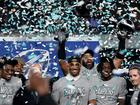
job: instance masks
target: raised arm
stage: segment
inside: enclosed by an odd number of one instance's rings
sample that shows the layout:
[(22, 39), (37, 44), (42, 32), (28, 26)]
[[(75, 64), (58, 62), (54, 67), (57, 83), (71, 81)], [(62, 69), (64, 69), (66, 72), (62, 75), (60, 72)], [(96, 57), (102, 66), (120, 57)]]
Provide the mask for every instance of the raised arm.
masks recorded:
[(60, 40), (58, 43), (58, 57), (60, 66), (65, 77), (68, 73), (68, 64), (66, 60), (66, 56), (65, 45), (66, 41), (65, 40), (61, 42)]

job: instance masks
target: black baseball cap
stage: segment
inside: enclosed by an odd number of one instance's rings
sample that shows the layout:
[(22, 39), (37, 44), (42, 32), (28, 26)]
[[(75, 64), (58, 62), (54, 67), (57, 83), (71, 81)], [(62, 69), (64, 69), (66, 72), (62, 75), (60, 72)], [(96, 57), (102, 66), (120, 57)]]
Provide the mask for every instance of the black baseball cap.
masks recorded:
[(113, 58), (124, 59), (124, 55), (120, 53), (116, 53), (115, 57)]
[(72, 57), (68, 58), (68, 63), (75, 62), (79, 62), (80, 64), (80, 57), (78, 56), (70, 56)]
[(80, 56), (82, 56), (88, 53), (91, 54), (92, 58), (94, 56), (94, 52), (90, 49), (88, 49)]

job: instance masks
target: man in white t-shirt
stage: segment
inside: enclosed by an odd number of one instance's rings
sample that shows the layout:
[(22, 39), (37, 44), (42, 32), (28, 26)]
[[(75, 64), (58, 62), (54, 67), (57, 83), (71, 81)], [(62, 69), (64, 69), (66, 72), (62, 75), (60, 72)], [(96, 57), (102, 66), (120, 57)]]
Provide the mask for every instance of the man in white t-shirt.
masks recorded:
[(58, 105), (86, 105), (91, 104), (96, 105), (96, 96), (94, 92), (91, 93), (90, 85), (88, 80), (84, 78), (80, 75), (80, 69), (81, 67), (80, 62), (80, 58), (76, 56), (72, 56), (68, 61), (69, 65), (69, 74), (66, 76), (62, 78), (55, 82), (53, 86), (52, 95), (54, 99)]
[(92, 50), (88, 49), (81, 55), (81, 66), (82, 64), (80, 74), (84, 77), (85, 77), (89, 80), (90, 80), (92, 76), (97, 75), (98, 75), (98, 73), (96, 67), (97, 66), (94, 62), (94, 52)]
[(0, 80), (0, 105), (12, 105), (13, 99), (14, 96), (17, 91), (22, 85), (22, 83), (20, 79), (16, 77), (13, 76), (14, 70), (14, 66), (12, 62), (12, 60), (8, 60), (6, 61), (5, 61), (3, 65), (2, 72)]
[(99, 77), (93, 77), (92, 81), (91, 85), (92, 83), (92, 90), (94, 90), (96, 94), (97, 105), (124, 105), (125, 100), (125, 96), (127, 92), (126, 87), (126, 81), (121, 77), (116, 77), (112, 76), (112, 70), (114, 69), (114, 65), (112, 59), (111, 59), (107, 57), (102, 57), (99, 64), (98, 63), (97, 69), (99, 73)]
[(129, 79), (128, 74), (128, 69), (127, 68), (123, 68), (122, 65), (122, 63), (124, 59), (124, 55), (120, 53), (116, 53), (116, 55), (114, 57), (113, 61), (115, 68), (113, 71), (113, 76), (122, 77), (126, 80), (127, 86), (126, 86), (128, 93), (126, 95), (125, 103), (126, 105), (130, 103), (130, 97), (132, 93), (132, 91), (131, 91), (133, 87), (132, 84)]

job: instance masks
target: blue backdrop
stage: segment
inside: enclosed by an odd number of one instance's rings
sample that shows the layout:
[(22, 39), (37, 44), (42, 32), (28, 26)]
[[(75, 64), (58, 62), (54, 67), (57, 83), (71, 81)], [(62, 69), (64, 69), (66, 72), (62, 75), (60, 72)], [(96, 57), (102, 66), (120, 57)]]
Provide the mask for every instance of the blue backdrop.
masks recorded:
[[(63, 75), (59, 66), (57, 56), (57, 49), (58, 43), (54, 41), (0, 41), (0, 48), (1, 48), (0, 52), (0, 56), (5, 56), (11, 58), (15, 58), (13, 57), (19, 56), (23, 58), (26, 63), (26, 67), (24, 68), (27, 69), (29, 65), (33, 63), (37, 63), (39, 62), (42, 66), (42, 70), (45, 75), (48, 75), (52, 77), (55, 76), (63, 76)], [(75, 54), (76, 50), (87, 47), (88, 48), (89, 48), (96, 52), (95, 53), (94, 57), (95, 62), (98, 63), (99, 52), (95, 51), (97, 47), (99, 46), (99, 42), (97, 41), (90, 41), (84, 42), (86, 41), (70, 41), (66, 43), (66, 51), (67, 57)], [(28, 72), (25, 70), (25, 74)]]

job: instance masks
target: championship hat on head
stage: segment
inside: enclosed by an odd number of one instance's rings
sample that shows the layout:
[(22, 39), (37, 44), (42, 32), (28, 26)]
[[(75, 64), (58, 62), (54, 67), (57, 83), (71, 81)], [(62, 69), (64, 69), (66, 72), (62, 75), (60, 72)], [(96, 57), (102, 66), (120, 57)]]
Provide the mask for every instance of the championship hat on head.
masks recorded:
[(79, 62), (80, 64), (80, 57), (78, 56), (70, 56), (72, 57), (68, 58), (68, 63), (75, 62)]
[(120, 53), (116, 53), (114, 58), (123, 59), (124, 59), (124, 55)]
[(88, 49), (80, 56), (82, 56), (88, 53), (91, 54), (92, 58), (94, 56), (94, 52), (92, 50)]

